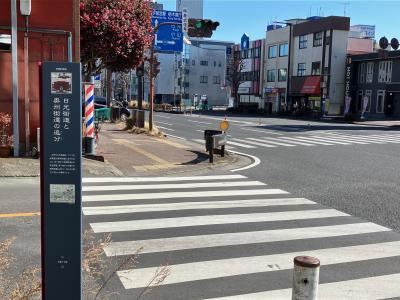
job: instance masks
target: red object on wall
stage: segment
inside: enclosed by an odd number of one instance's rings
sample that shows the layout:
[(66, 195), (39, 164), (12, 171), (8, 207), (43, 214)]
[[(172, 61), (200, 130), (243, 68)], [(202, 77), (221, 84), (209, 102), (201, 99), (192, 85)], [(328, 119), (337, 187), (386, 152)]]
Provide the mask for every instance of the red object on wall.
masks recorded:
[(308, 76), (305, 80), (301, 90), (302, 95), (303, 94), (320, 94), (320, 81), (321, 77), (319, 76)]
[[(39, 126), (39, 75), (38, 62), (43, 61), (67, 61), (68, 45), (68, 36), (45, 33), (38, 33), (33, 31), (29, 33), (29, 65), (28, 69), (29, 79), (29, 102), (31, 142), (36, 141), (36, 130)], [(29, 28), (36, 29), (61, 30), (72, 33), (72, 37), (73, 61), (79, 61), (79, 0), (39, 0), (41, 1), (32, 0), (31, 14), (29, 17)], [(12, 59), (11, 52), (6, 52), (0, 51), (0, 112), (12, 113)], [(18, 30), (18, 80), (19, 112), (20, 142), (25, 144), (25, 97), (24, 80), (25, 76), (24, 61), (24, 30)], [(0, 0), (0, 26), (11, 27), (11, 0)], [(18, 27), (24, 29), (25, 27), (25, 19), (20, 13), (19, 0), (17, 0)], [(0, 29), (0, 34), (11, 34), (11, 29)]]

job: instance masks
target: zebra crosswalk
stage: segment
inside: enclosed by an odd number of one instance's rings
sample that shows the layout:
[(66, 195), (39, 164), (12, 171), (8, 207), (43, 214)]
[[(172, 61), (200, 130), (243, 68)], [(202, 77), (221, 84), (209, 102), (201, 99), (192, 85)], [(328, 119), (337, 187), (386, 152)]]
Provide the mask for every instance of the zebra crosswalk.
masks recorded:
[(224, 174), (204, 176), (117, 178), (85, 178), (83, 189), (83, 211), (85, 219), (96, 234), (112, 233), (112, 242), (103, 248), (107, 257), (123, 257), (134, 254), (139, 248), (143, 248), (136, 267), (119, 270), (117, 274), (121, 284), (120, 299), (135, 299), (162, 264), (170, 265), (170, 273), (161, 286), (147, 295), (147, 299), (290, 299), (293, 258), (299, 255), (312, 255), (321, 260), (320, 299), (378, 299), (400, 297), (400, 235), (385, 227), (359, 219), (340, 211), (323, 206), (308, 199), (295, 197), (283, 190), (238, 174)]
[[(356, 145), (385, 144), (400, 144), (400, 133), (391, 133), (367, 135), (358, 135), (343, 133), (333, 133), (325, 132), (322, 134), (310, 134), (283, 136), (262, 136), (254, 138), (249, 137), (245, 138), (229, 138), (228, 141), (229, 148), (233, 149), (237, 147), (246, 149), (263, 148), (292, 147), (301, 146), (305, 147), (320, 146), (336, 146), (340, 145), (343, 146)], [(204, 140), (196, 139), (192, 139), (195, 142), (204, 144)]]

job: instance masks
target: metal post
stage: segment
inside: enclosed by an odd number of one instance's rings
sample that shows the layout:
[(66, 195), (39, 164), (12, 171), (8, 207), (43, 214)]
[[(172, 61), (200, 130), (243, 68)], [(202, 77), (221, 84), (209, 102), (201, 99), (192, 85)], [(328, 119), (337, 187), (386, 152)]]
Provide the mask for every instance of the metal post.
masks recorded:
[(292, 295), (292, 300), (317, 300), (318, 298), (319, 269), (320, 265), (320, 261), (316, 258), (308, 256), (298, 256), (294, 258), (293, 282)]
[[(140, 110), (144, 109), (142, 107), (143, 103), (144, 93), (144, 85), (143, 74), (139, 74), (139, 76), (137, 76), (138, 87), (137, 89), (138, 93), (137, 98), (138, 96), (138, 109)], [(144, 70), (144, 64), (142, 61), (142, 64), (137, 68), (141, 68), (139, 69)]]
[[(150, 103), (149, 110), (149, 131), (151, 132), (153, 129), (153, 112), (154, 84), (154, 76), (153, 72), (154, 62), (154, 48), (155, 40), (154, 35), (152, 41), (152, 46), (150, 50), (150, 68), (149, 72), (150, 80), (150, 88), (149, 105)], [(156, 28), (155, 31), (156, 33)]]
[(16, 0), (11, 0), (11, 12), (12, 34), (12, 71), (13, 93), (13, 127), (14, 149), (14, 157), (19, 157), (19, 142), (20, 144), (19, 135), (19, 119), (18, 86), (18, 56), (17, 33), (17, 5)]
[[(289, 102), (290, 88), (291, 70), (291, 53), (292, 35), (292, 25), (291, 23), (287, 23), (289, 27), (289, 31), (288, 52), (288, 59), (287, 74), (287, 78), (286, 97), (286, 113), (289, 109)], [(280, 110), (280, 100), (279, 102), (279, 112)]]
[(72, 62), (72, 34), (70, 31), (68, 34), (68, 62)]
[(24, 88), (25, 96), (24, 94), (25, 102), (24, 108), (25, 112), (25, 149), (26, 157), (29, 153), (30, 149), (30, 111), (29, 88), (29, 47), (28, 43), (29, 39), (28, 32), (28, 16), (25, 16), (26, 30), (24, 36), (24, 76), (25, 74), (24, 81)]

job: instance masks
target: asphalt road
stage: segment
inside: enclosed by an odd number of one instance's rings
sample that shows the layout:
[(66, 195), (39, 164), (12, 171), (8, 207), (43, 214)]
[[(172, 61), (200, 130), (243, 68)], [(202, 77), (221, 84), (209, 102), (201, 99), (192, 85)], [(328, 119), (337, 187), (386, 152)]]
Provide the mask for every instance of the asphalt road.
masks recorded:
[[(258, 157), (261, 162), (258, 166), (240, 173), (254, 179), (264, 181), (272, 186), (284, 189), (296, 196), (305, 197), (319, 203), (384, 226), (400, 232), (400, 180), (399, 176), (400, 164), (399, 154), (400, 148), (400, 131), (384, 127), (377, 127), (339, 123), (315, 122), (288, 119), (247, 117), (228, 117), (229, 124), (228, 140), (234, 142), (229, 146), (232, 150)], [(204, 129), (218, 129), (223, 116), (197, 115), (199, 114), (187, 115), (156, 113), (155, 122), (163, 132), (173, 138), (182, 138), (202, 144)], [(260, 144), (268, 145), (276, 147), (265, 147)], [(263, 138), (269, 139), (267, 144)], [(286, 146), (280, 144), (293, 145)]]

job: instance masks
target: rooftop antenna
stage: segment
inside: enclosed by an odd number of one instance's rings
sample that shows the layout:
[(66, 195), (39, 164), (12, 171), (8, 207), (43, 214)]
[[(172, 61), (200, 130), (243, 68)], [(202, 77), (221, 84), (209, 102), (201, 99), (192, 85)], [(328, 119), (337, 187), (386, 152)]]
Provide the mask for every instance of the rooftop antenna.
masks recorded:
[(343, 11), (345, 17), (347, 14), (347, 8), (350, 4), (350, 2), (348, 1), (346, 2), (341, 2), (341, 3), (343, 6)]

